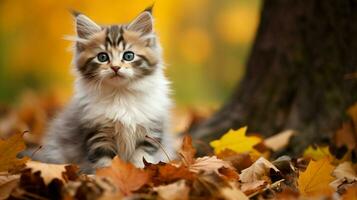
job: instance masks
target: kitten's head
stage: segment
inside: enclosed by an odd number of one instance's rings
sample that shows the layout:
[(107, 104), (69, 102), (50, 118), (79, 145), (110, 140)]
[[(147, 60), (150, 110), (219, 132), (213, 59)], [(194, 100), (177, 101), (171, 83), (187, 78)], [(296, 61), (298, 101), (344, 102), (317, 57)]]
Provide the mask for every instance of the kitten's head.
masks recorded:
[(75, 40), (75, 56), (74, 63), (79, 76), (86, 81), (94, 83), (98, 82), (118, 87), (122, 87), (124, 85), (151, 75), (160, 67), (161, 58), (159, 45), (153, 30), (153, 18), (150, 10), (146, 10), (128, 24), (122, 24), (103, 26), (99, 25), (83, 14), (79, 13), (75, 13), (76, 29), (77, 36)]

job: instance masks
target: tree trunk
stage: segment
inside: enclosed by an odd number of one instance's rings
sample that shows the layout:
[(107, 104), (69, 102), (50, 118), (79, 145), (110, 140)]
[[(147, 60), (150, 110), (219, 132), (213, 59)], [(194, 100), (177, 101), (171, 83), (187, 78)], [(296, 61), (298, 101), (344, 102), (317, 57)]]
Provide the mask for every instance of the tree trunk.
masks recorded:
[(301, 133), (293, 139), (289, 151), (291, 155), (299, 152), (309, 144), (318, 143), (330, 138), (345, 117), (345, 110), (357, 100), (357, 79), (353, 75), (357, 69), (357, 0), (266, 0), (263, 4), (260, 23), (250, 56), (247, 63), (246, 74), (236, 88), (230, 100), (214, 115), (209, 119), (191, 130), (193, 137), (202, 141), (208, 142), (219, 137), (231, 128), (235, 129), (248, 124), (249, 132), (254, 132), (269, 136), (286, 129), (294, 129)]

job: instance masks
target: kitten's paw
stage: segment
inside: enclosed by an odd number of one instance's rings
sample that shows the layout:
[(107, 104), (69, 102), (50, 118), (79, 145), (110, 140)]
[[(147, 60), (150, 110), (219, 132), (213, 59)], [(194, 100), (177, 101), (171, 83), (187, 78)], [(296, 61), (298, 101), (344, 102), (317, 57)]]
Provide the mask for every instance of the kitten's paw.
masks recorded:
[(96, 169), (99, 168), (107, 167), (111, 166), (112, 162), (112, 159), (108, 157), (105, 157), (101, 158), (97, 161), (95, 163), (93, 167)]

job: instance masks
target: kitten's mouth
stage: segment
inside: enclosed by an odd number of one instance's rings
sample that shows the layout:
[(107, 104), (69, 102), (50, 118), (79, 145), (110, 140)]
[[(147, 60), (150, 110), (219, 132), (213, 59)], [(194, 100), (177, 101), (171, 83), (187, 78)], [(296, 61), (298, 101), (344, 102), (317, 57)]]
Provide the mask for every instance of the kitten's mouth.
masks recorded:
[(125, 78), (124, 75), (123, 75), (119, 73), (117, 73), (113, 74), (110, 78), (112, 79), (119, 78)]

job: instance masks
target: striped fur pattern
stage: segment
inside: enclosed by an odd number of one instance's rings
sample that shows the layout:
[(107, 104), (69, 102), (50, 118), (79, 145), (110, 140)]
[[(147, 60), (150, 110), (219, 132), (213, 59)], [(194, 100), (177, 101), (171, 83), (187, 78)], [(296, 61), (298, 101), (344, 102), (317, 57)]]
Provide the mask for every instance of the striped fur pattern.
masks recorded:
[(75, 93), (69, 105), (53, 120), (43, 141), (43, 148), (35, 154), (35, 159), (55, 163), (76, 163), (86, 172), (91, 172), (96, 168), (110, 165), (112, 159), (116, 154), (122, 159), (133, 163), (139, 167), (143, 167), (143, 158), (150, 162), (167, 161), (163, 151), (152, 138), (161, 143), (165, 150), (172, 156), (173, 148), (169, 131), (171, 101), (169, 97), (169, 81), (164, 77), (161, 50), (158, 40), (153, 30), (153, 18), (151, 12), (145, 11), (130, 23), (121, 25), (99, 26), (85, 15), (76, 13), (75, 17), (76, 23), (77, 35), (72, 38), (75, 42), (74, 70), (76, 75)]

